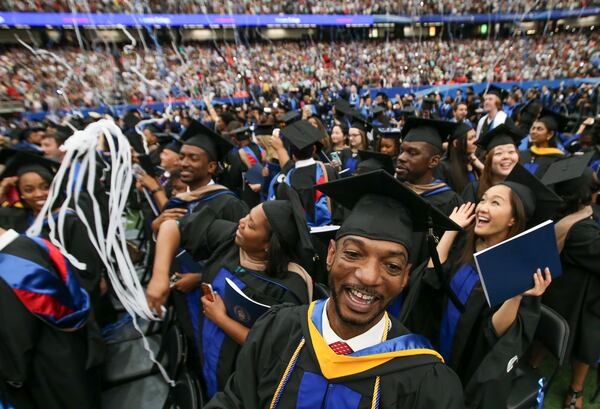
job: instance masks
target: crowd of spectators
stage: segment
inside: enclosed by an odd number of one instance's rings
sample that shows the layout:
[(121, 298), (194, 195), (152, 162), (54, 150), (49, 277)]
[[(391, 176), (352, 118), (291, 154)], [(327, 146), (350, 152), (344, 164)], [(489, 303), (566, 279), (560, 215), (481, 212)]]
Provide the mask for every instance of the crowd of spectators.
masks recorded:
[(299, 88), (316, 90), (325, 87), (335, 90), (355, 84), (359, 87), (404, 87), (453, 83), (517, 81), (600, 76), (598, 67), (593, 63), (593, 52), (598, 48), (600, 35), (556, 34), (550, 37), (531, 37), (484, 40), (475, 39), (455, 41), (418, 41), (408, 40), (319, 43), (295, 42), (267, 42), (242, 45), (234, 43), (203, 43), (181, 46), (176, 51), (171, 48), (140, 50), (128, 53), (95, 49), (64, 48), (50, 49), (54, 56), (36, 56), (24, 48), (10, 48), (0, 52), (0, 99), (22, 101), (28, 111), (52, 110), (65, 105), (87, 107), (103, 104), (156, 102), (174, 98), (195, 98), (209, 94), (215, 97), (239, 97), (272, 93), (281, 94)]
[(217, 2), (198, 0), (87, 0), (80, 1), (66, 0), (4, 0), (2, 9), (9, 11), (43, 11), (48, 12), (71, 11), (88, 12), (163, 13), (268, 14), (286, 13), (305, 14), (393, 14), (412, 15), (435, 14), (501, 13), (522, 13), (535, 10), (556, 9), (576, 9), (595, 5), (596, 0), (481, 0), (469, 2), (453, 0), (385, 0), (381, 1), (369, 0), (274, 0), (266, 1), (244, 0), (228, 0)]

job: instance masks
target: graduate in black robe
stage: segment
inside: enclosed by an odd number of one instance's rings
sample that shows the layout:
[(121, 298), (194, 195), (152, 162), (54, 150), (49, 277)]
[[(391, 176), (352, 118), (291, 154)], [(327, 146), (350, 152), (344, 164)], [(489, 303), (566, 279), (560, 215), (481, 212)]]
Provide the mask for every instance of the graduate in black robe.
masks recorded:
[(99, 397), (90, 385), (86, 364), (88, 358), (86, 322), (90, 306), (88, 294), (81, 289), (73, 273), (58, 249), (47, 241), (20, 236), (13, 230), (0, 229), (0, 315), (2, 324), (0, 328), (0, 406), (27, 409), (45, 408), (56, 409), (99, 408)]
[(278, 185), (284, 183), (295, 189), (299, 196), (306, 213), (307, 222), (310, 227), (329, 225), (335, 217), (334, 215), (335, 207), (329, 198), (315, 190), (314, 186), (339, 178), (334, 168), (314, 159), (321, 147), (320, 140), (323, 134), (306, 120), (301, 120), (287, 126), (281, 132), (282, 138), (289, 146), (293, 160), (287, 160), (287, 152), (281, 150), (281, 146), (274, 142), (274, 146), (279, 146), (278, 153), (280, 163), (282, 167), (281, 173), (274, 178), (269, 189), (268, 199), (273, 198)]
[(564, 130), (569, 119), (543, 107), (538, 120), (534, 121), (529, 133), (529, 137), (532, 144), (528, 150), (520, 152), (520, 161), (526, 169), (536, 176), (541, 178), (547, 171), (551, 164), (560, 159), (564, 158), (564, 154), (557, 146), (558, 133)]
[(489, 307), (472, 256), (476, 252), (505, 240), (523, 231), (528, 223), (534, 224), (547, 219), (553, 212), (560, 199), (537, 179), (518, 164), (506, 180), (486, 192), (477, 207), (471, 203), (463, 205), (449, 217), (465, 228), (475, 222), (474, 230), (470, 230), (461, 255), (453, 258), (450, 252), (456, 233), (447, 231), (438, 245), (440, 260), (444, 265), (445, 275), (444, 280), (449, 280), (450, 288), (458, 297), (459, 306), (446, 297), (440, 278), (433, 270), (431, 263), (415, 273), (413, 280), (417, 284), (406, 300), (401, 318), (408, 328), (428, 336), (449, 364), (459, 375), (464, 387), (466, 407), (471, 408), (505, 408), (512, 381), (516, 375), (516, 364), (531, 344), (540, 316), (540, 297), (551, 281), (550, 271), (532, 272), (534, 285), (532, 289), (497, 306)]
[(566, 202), (556, 217), (556, 232), (563, 269), (563, 274), (555, 280), (544, 295), (543, 302), (564, 317), (569, 324), (570, 336), (567, 355), (571, 357), (572, 371), (570, 388), (564, 404), (581, 408), (583, 387), (590, 365), (594, 365), (600, 356), (600, 270), (600, 226), (594, 219), (591, 204), (591, 192), (597, 189), (592, 170), (587, 167), (592, 154), (588, 153), (557, 162), (550, 167), (542, 182), (553, 185), (555, 190)]
[[(232, 137), (237, 146), (228, 153), (228, 161), (229, 167), (226, 171), (226, 181), (224, 184), (237, 193), (242, 200), (251, 208), (257, 205), (261, 202), (261, 190), (262, 186), (263, 170), (266, 165), (266, 150), (251, 140), (252, 130), (250, 127), (240, 127), (229, 132), (229, 136)], [(259, 185), (257, 189), (253, 190), (251, 185)], [(250, 173), (253, 177), (247, 177)], [(260, 180), (252, 180), (256, 178)]]
[[(439, 165), (443, 151), (443, 143), (454, 131), (458, 124), (452, 122), (410, 117), (402, 129), (403, 140), (396, 167), (396, 176), (423, 199), (446, 215), (450, 214), (454, 208), (462, 203), (461, 197), (444, 182), (434, 177), (435, 168)], [(419, 232), (414, 235), (415, 250), (411, 253), (411, 262), (414, 266), (418, 266), (429, 258), (425, 234)], [(440, 235), (441, 231), (436, 231), (436, 236)]]
[(180, 220), (178, 224), (170, 221), (161, 226), (157, 241), (157, 251), (152, 279), (148, 286), (147, 294), (150, 304), (156, 306), (164, 301), (168, 288), (168, 266), (176, 248), (180, 245), (195, 259), (205, 260), (202, 276), (202, 282), (211, 284), (218, 295), (214, 302), (202, 298), (203, 308), (199, 318), (198, 340), (202, 363), (202, 371), (206, 394), (210, 397), (223, 388), (228, 377), (233, 372), (236, 356), (247, 335), (249, 324), (227, 314), (223, 301), (227, 279), (231, 280), (249, 297), (258, 302), (269, 306), (282, 303), (307, 304), (312, 296), (312, 281), (306, 270), (312, 260), (313, 250), (302, 207), (296, 193), (286, 186), (281, 186), (287, 200), (273, 200), (253, 208), (250, 214), (237, 223), (216, 219), (214, 212), (208, 207)]
[(352, 210), (329, 247), (328, 260), (331, 276), (332, 297), (314, 302), (309, 306), (273, 308), (255, 324), (239, 356), (235, 372), (229, 380), (225, 391), (217, 394), (206, 408), (348, 408), (463, 408), (461, 388), (457, 378), (423, 337), (408, 332), (404, 327), (385, 312), (386, 306), (406, 284), (410, 268), (408, 261), (412, 228), (424, 229), (429, 214), (440, 227), (455, 228), (441, 213), (433, 209), (391, 176), (380, 170), (322, 185), (318, 188)]
[[(151, 224), (155, 235), (164, 221), (179, 219), (185, 215), (201, 211), (206, 208), (211, 209), (216, 218), (236, 223), (248, 213), (248, 207), (234, 192), (222, 185), (215, 183), (214, 179), (219, 165), (233, 147), (231, 143), (209, 128), (192, 119), (180, 139), (182, 145), (180, 151), (180, 179), (189, 186), (189, 191), (181, 193), (169, 199), (164, 210)], [(171, 259), (173, 272), (177, 281), (174, 285), (173, 300), (178, 320), (191, 345), (196, 345), (201, 310), (200, 299), (201, 293), (199, 287), (206, 257), (195, 259), (181, 249), (176, 253), (178, 257)], [(197, 353), (197, 349), (193, 349), (193, 354)], [(196, 363), (199, 359), (192, 359)]]

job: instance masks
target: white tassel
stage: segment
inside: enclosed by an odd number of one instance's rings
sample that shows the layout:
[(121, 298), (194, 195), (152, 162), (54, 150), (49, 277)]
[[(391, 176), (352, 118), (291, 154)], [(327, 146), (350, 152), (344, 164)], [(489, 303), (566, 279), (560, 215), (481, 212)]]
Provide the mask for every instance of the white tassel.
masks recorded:
[[(112, 120), (104, 119), (89, 125), (82, 131), (75, 132), (65, 143), (62, 148), (66, 153), (59, 169), (50, 187), (48, 199), (27, 234), (31, 236), (39, 236), (46, 220), (50, 231), (49, 239), (76, 268), (83, 270), (87, 267), (64, 249), (64, 224), (68, 205), (73, 202), (76, 214), (86, 227), (89, 239), (103, 262), (116, 295), (127, 312), (132, 316), (135, 329), (142, 335), (144, 347), (148, 352), (151, 360), (156, 363), (166, 381), (174, 385), (164, 369), (157, 360), (137, 322), (136, 315), (146, 320), (160, 320), (157, 314), (150, 310), (141, 284), (127, 250), (126, 231), (123, 221), (123, 216), (132, 182), (132, 165), (130, 144), (117, 125)], [(108, 148), (106, 152), (110, 155), (110, 163), (105, 165), (110, 168), (110, 188), (108, 194), (108, 220), (106, 231), (103, 226), (99, 204), (93, 192), (96, 186), (97, 150), (100, 141), (104, 141)], [(66, 177), (67, 183), (66, 197), (60, 208), (57, 222), (53, 219), (52, 210), (55, 206)], [(80, 206), (80, 194), (85, 188), (92, 201), (92, 214), (86, 213)]]

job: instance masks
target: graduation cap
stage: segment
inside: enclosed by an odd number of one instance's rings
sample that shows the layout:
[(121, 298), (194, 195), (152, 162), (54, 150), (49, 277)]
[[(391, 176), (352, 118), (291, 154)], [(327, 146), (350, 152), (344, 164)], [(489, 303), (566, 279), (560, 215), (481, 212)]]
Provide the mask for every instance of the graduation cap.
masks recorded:
[(593, 174), (593, 170), (588, 166), (593, 157), (594, 152), (586, 152), (588, 153), (576, 155), (565, 159), (558, 160), (551, 165), (541, 179), (542, 183), (546, 185), (554, 185), (555, 191), (559, 194), (565, 196), (573, 194), (583, 188), (592, 186), (594, 181)]
[(298, 150), (301, 150), (311, 145), (316, 144), (320, 145), (320, 140), (324, 137), (320, 130), (314, 127), (311, 123), (306, 120), (301, 120), (287, 126), (281, 130), (281, 135)]
[(414, 142), (426, 142), (442, 149), (442, 145), (454, 131), (457, 126), (457, 124), (453, 122), (413, 117), (407, 119), (406, 123), (402, 129), (403, 141)]
[(157, 135), (163, 133), (163, 132), (158, 126), (153, 123), (144, 126), (144, 130), (148, 130), (154, 134)]
[(412, 244), (412, 231), (426, 231), (434, 225), (441, 230), (461, 230), (461, 228), (436, 208), (423, 199), (391, 175), (381, 169), (375, 171), (318, 185), (314, 187), (338, 203), (351, 210), (350, 214), (342, 224), (336, 235), (336, 239), (349, 235), (354, 235), (375, 240), (396, 242), (403, 245), (410, 251)]
[(500, 183), (509, 187), (521, 200), (523, 204), (528, 225), (531, 226), (538, 224), (552, 217), (560, 204), (562, 203), (562, 199), (546, 186), (535, 176), (527, 170), (521, 164), (516, 164), (512, 171), (507, 177), (505, 181)]
[(241, 127), (233, 130), (229, 132), (229, 135), (234, 137), (237, 141), (245, 140), (249, 139), (251, 135), (251, 131), (250, 127)]
[(375, 105), (371, 110), (371, 115), (374, 117), (381, 113), (385, 112), (386, 110), (386, 108), (385, 108), (380, 105)]
[(402, 133), (400, 128), (375, 128), (375, 134), (381, 138), (395, 139), (399, 140), (402, 136)]
[(211, 160), (216, 161), (222, 159), (234, 147), (232, 143), (227, 140), (211, 129), (203, 125), (196, 120), (191, 119), (189, 125), (180, 137), (181, 145), (189, 145), (198, 147), (204, 150), (208, 155)]
[(416, 116), (416, 111), (417, 111), (416, 107), (412, 106), (407, 106), (409, 107), (405, 107), (400, 110), (400, 116), (408, 117), (412, 117)]
[(5, 148), (0, 151), (0, 163), (4, 164), (5, 168), (0, 175), (0, 180), (12, 176), (20, 176), (29, 172), (34, 172), (40, 174), (46, 181), (51, 181), (58, 170), (60, 166), (60, 162), (47, 158), (33, 152), (9, 148)]
[(254, 126), (254, 134), (257, 135), (265, 135), (270, 136), (272, 135), (275, 128), (273, 125), (257, 124), (255, 125)]
[(509, 93), (505, 90), (492, 84), (490, 84), (487, 89), (487, 90), (484, 91), (484, 95), (490, 94), (495, 95), (502, 101), (508, 94)]
[(354, 108), (350, 105), (348, 101), (342, 98), (338, 98), (333, 104), (335, 108), (337, 113), (344, 115), (351, 115), (354, 110)]
[(351, 124), (351, 128), (356, 128), (361, 130), (366, 133), (367, 132), (374, 128), (373, 124), (364, 117), (362, 115), (359, 111), (355, 110), (353, 110), (350, 114), (352, 120)]
[(379, 152), (359, 150), (358, 154), (361, 160), (357, 166), (356, 174), (362, 174), (373, 171), (377, 170), (382, 169), (388, 173), (393, 176), (395, 172), (395, 167), (393, 158), (390, 156)]
[(181, 149), (182, 144), (180, 140), (169, 134), (169, 135), (170, 136), (162, 138), (164, 137), (159, 138), (159, 142), (158, 142), (163, 148), (163, 150), (167, 149), (179, 154)]
[(273, 232), (286, 247), (293, 250), (298, 258), (301, 265), (306, 269), (310, 270), (312, 266), (314, 251), (310, 234), (307, 224), (304, 210), (297, 192), (286, 184), (282, 183), (278, 187), (276, 194), (276, 200), (265, 201), (262, 205), (263, 209)]
[(301, 115), (299, 112), (295, 111), (290, 111), (288, 112), (282, 116), (280, 122), (282, 122), (287, 126), (301, 119)]
[(483, 134), (476, 144), (488, 152), (497, 146), (511, 144), (518, 146), (524, 135), (517, 129), (506, 124), (502, 124), (488, 132)]
[(437, 100), (436, 98), (428, 97), (426, 98), (424, 98), (421, 106), (422, 111), (423, 109), (432, 110), (437, 104)]
[(568, 118), (562, 115), (557, 113), (550, 110), (545, 107), (543, 107), (539, 115), (538, 121), (544, 123), (547, 128), (552, 131), (557, 132), (563, 132), (566, 127), (569, 120)]

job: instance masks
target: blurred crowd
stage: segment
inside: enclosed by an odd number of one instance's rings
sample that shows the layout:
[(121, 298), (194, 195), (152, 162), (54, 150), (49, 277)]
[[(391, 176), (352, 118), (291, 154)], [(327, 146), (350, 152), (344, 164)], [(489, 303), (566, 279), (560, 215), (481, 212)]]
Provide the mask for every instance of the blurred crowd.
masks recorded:
[(592, 62), (594, 50), (598, 48), (599, 34), (584, 37), (573, 34), (556, 34), (549, 37), (534, 37), (482, 40), (472, 39), (452, 41), (410, 41), (406, 40), (350, 42), (277, 42), (247, 44), (190, 44), (174, 49), (170, 48), (139, 50), (129, 53), (99, 49), (59, 48), (50, 50), (54, 55), (37, 56), (22, 48), (9, 48), (0, 52), (0, 99), (21, 101), (27, 111), (51, 111), (65, 106), (88, 107), (126, 103), (136, 104), (210, 96), (215, 98), (280, 95), (308, 88), (314, 92), (324, 88), (337, 92), (354, 84), (359, 87), (409, 87), (423, 85), (518, 81), (599, 76), (598, 67)]
[(190, 0), (168, 0), (164, 1), (154, 0), (145, 1), (105, 0), (88, 0), (75, 2), (64, 0), (7, 0), (3, 3), (3, 9), (11, 11), (35, 11), (56, 12), (63, 11), (96, 12), (176, 13), (257, 14), (285, 13), (306, 14), (402, 14), (409, 15), (442, 14), (493, 13), (522, 13), (532, 11), (550, 9), (576, 9), (594, 5), (594, 0), (545, 0), (541, 1), (525, 0), (515, 0), (463, 2), (452, 0), (435, 1), (393, 0), (376, 1), (372, 0), (328, 0), (324, 1), (306, 0), (297, 1), (287, 0), (274, 0), (266, 2), (247, 0), (229, 0), (221, 2), (210, 2)]

